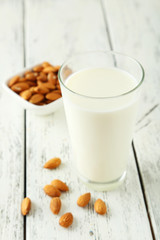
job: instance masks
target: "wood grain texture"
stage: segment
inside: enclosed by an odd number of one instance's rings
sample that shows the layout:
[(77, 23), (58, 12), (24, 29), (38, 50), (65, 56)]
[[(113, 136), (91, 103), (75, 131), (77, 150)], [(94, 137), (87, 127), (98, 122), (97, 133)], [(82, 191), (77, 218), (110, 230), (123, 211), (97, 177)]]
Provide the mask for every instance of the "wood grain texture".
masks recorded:
[(143, 102), (141, 106), (140, 113), (140, 117), (150, 110), (153, 106), (159, 103), (159, 60), (160, 62), (159, 53), (160, 49), (159, 42), (160, 31), (158, 25), (159, 20), (160, 2), (156, 0), (150, 1), (151, 0), (144, 1), (140, 1), (136, 0), (132, 1), (122, 0), (119, 1), (113, 0), (106, 1), (104, 0), (103, 3), (108, 22), (108, 26), (113, 47), (114, 50), (120, 52), (127, 54), (135, 58), (140, 61), (144, 68), (145, 72), (145, 80), (142, 98)]
[(34, 64), (38, 61), (44, 61), (45, 59), (53, 63), (57, 64), (57, 63), (61, 64), (68, 56), (70, 56), (76, 52), (82, 52), (88, 50), (103, 50), (108, 48), (108, 42), (106, 38), (105, 26), (103, 21), (103, 17), (101, 12), (101, 8), (98, 0), (90, 1), (92, 0), (86, 1), (75, 1), (71, 0), (65, 1), (66, 0), (56, 1), (42, 1), (36, 0), (34, 1), (26, 1), (26, 45), (27, 49), (26, 54), (26, 61), (28, 65)]
[(160, 29), (158, 24), (160, 21), (160, 2), (156, 0), (150, 1), (129, 1), (125, 0), (125, 1), (120, 0), (118, 3), (114, 0), (103, 1), (108, 21), (114, 50), (127, 53), (138, 59), (143, 64), (145, 71), (145, 80), (143, 92), (142, 103), (140, 107), (139, 116), (136, 128), (134, 139), (138, 161), (149, 208), (149, 212), (151, 219), (156, 239), (160, 239), (160, 214), (159, 210), (160, 202), (160, 190), (159, 186), (160, 182), (160, 169), (159, 165), (160, 155), (159, 147), (160, 143), (159, 135), (160, 117), (159, 104), (160, 100), (159, 93), (159, 82), (160, 70), (159, 66), (160, 58), (160, 47), (159, 43), (160, 35)]
[[(91, 191), (92, 199), (88, 207), (84, 209), (78, 207), (76, 203), (78, 196), (89, 191), (76, 177), (72, 167), (72, 156), (68, 141), (69, 137), (66, 125), (64, 112), (62, 108), (52, 116), (48, 117), (29, 116), (27, 121), (29, 131), (27, 137), (27, 142), (28, 148), (27, 153), (28, 157), (27, 178), (27, 194), (32, 200), (33, 206), (29, 216), (27, 219), (27, 239), (31, 239), (33, 236), (37, 239), (64, 239), (73, 239), (77, 238), (88, 239), (136, 239), (147, 239), (152, 239), (150, 232), (142, 195), (140, 189), (137, 173), (133, 156), (131, 154), (128, 171), (128, 175), (125, 184), (119, 189), (113, 192), (108, 193)], [(50, 200), (51, 198), (45, 195), (42, 188), (53, 180), (58, 178), (60, 179), (68, 184), (70, 189), (68, 193), (63, 193), (61, 197), (62, 203), (62, 208), (58, 216), (53, 215), (49, 208)], [(63, 214), (69, 211), (73, 212), (74, 218), (74, 222), (71, 228), (67, 230), (60, 227), (58, 223), (59, 217)], [(98, 216), (94, 211), (94, 202), (97, 198), (101, 198), (107, 203), (108, 213), (106, 216)], [(55, 156), (62, 158), (62, 165), (55, 170), (51, 170), (43, 169), (43, 166), (46, 161)]]
[[(20, 207), (23, 196), (23, 160), (24, 154), (23, 147), (23, 136), (24, 132), (23, 123), (23, 110), (7, 95), (4, 92), (0, 84), (0, 240), (12, 240), (23, 239), (23, 218), (21, 215)], [(20, 1), (14, 1), (2, 0), (0, 4), (0, 64), (1, 68), (0, 73), (0, 83), (8, 77), (23, 67), (23, 50), (22, 5)]]
[[(128, 176), (124, 184), (119, 190), (108, 193), (91, 192), (92, 196), (92, 200), (89, 205), (84, 209), (79, 208), (76, 204), (77, 198), (88, 190), (77, 178), (72, 167), (72, 158), (71, 149), (69, 143), (69, 137), (63, 108), (52, 115), (42, 117), (36, 116), (28, 112), (27, 115), (27, 194), (32, 200), (33, 204), (32, 209), (27, 220), (27, 240), (34, 238), (38, 240), (45, 239), (49, 240), (54, 239), (103, 239), (119, 240), (130, 239), (152, 239), (146, 211), (138, 177), (134, 159), (131, 153), (128, 171)], [(30, 0), (25, 3), (26, 9), (26, 57), (27, 66), (45, 60), (53, 62), (53, 64), (61, 64), (67, 57), (76, 52), (81, 52), (87, 50), (102, 50), (109, 49), (109, 44), (105, 29), (105, 24), (100, 3), (98, 0), (90, 1), (75, 1), (71, 0), (67, 1), (32, 1)], [(50, 198), (44, 194), (43, 187), (55, 178), (59, 178), (64, 181), (69, 185), (70, 191), (62, 194), (62, 208), (58, 216), (54, 216), (49, 208)], [(108, 214), (105, 216), (98, 216), (93, 210), (94, 201), (99, 197), (106, 201), (108, 208)], [(61, 228), (58, 223), (59, 217), (64, 213), (69, 211), (73, 212), (74, 217), (74, 221), (72, 226), (68, 229)], [(62, 158), (62, 165), (55, 170), (42, 169), (46, 161), (55, 156)]]
[(160, 239), (160, 208), (159, 210), (160, 202), (160, 149), (159, 151), (160, 145), (160, 109), (158, 105), (146, 118), (145, 117), (141, 123), (143, 125), (138, 129), (135, 136), (135, 141), (134, 139), (138, 159), (140, 167), (144, 185), (146, 195), (148, 204), (149, 206), (149, 211), (151, 218), (156, 238), (156, 239)]

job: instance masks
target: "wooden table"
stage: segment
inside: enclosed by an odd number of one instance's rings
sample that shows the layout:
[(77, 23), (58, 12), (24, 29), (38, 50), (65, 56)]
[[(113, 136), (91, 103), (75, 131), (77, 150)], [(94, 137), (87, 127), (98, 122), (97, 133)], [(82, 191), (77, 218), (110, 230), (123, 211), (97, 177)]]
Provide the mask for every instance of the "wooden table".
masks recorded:
[[(145, 69), (145, 81), (142, 102), (134, 136), (134, 140), (129, 160), (127, 177), (123, 186), (114, 192), (91, 192), (92, 200), (88, 207), (83, 210), (76, 205), (77, 196), (89, 190), (82, 185), (71, 170), (71, 153), (68, 141), (68, 132), (63, 108), (49, 116), (41, 117), (24, 110), (5, 94), (0, 86), (0, 212), (0, 240), (19, 240), (23, 239), (30, 240), (73, 240), (77, 239), (98, 240), (139, 240), (160, 239), (160, 109), (159, 105), (160, 97), (160, 0), (154, 0), (63, 0), (16, 0), (0, 0), (0, 77), (1, 81), (25, 67), (44, 61), (50, 61), (54, 64), (61, 64), (66, 58), (75, 53), (90, 50), (104, 50), (111, 49), (131, 55), (140, 61)], [(67, 182), (70, 188), (69, 193), (62, 195), (62, 209), (58, 216), (54, 216), (49, 209), (50, 198), (44, 194), (43, 187), (56, 177)], [(74, 216), (74, 224), (68, 229), (64, 229), (58, 225), (59, 216), (70, 210)], [(109, 213), (105, 216), (97, 215), (92, 208), (96, 198), (102, 198), (107, 204)], [(43, 169), (43, 165), (46, 161), (55, 156), (59, 156), (62, 160), (62, 165), (54, 171)], [(27, 217), (22, 216), (20, 210), (21, 201), (25, 195), (32, 199), (32, 209)]]

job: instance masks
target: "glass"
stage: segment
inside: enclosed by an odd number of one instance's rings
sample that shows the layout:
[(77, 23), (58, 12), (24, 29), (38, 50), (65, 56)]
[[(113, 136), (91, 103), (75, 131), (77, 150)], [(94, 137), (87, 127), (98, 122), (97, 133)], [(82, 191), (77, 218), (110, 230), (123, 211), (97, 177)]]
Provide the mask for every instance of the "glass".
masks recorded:
[[(67, 121), (71, 141), (73, 156), (73, 163), (81, 180), (93, 189), (100, 191), (109, 190), (113, 189), (121, 184), (125, 178), (126, 174), (127, 163), (129, 156), (129, 151), (131, 144), (134, 126), (136, 117), (141, 86), (144, 79), (144, 70), (140, 63), (134, 59), (125, 55), (111, 51), (101, 52), (100, 50), (95, 52), (88, 52), (76, 55), (71, 57), (62, 65), (58, 75), (60, 82)], [(69, 80), (77, 81), (77, 75), (89, 70), (90, 74), (98, 70), (107, 69), (117, 76), (118, 82), (121, 76), (122, 86), (124, 83), (125, 77), (136, 80), (131, 88), (127, 92), (125, 91), (115, 95), (108, 94), (106, 84), (103, 88), (105, 95), (101, 96), (97, 95), (84, 94), (80, 91), (74, 90), (68, 85)], [(100, 75), (107, 81), (107, 77)], [(119, 90), (117, 85), (115, 85), (115, 89)], [(101, 80), (97, 76), (97, 82)], [(124, 75), (124, 81), (121, 75)], [(114, 77), (110, 75), (109, 77)]]

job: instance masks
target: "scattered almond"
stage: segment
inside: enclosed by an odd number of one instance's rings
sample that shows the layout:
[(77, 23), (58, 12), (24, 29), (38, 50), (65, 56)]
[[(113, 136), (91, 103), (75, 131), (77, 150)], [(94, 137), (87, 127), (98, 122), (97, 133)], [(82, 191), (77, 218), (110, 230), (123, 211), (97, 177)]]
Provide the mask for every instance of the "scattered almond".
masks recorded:
[(60, 180), (56, 179), (52, 181), (51, 184), (59, 190), (62, 191), (68, 191), (69, 189), (67, 185), (63, 182)]
[(40, 102), (44, 99), (44, 96), (41, 94), (36, 94), (32, 95), (32, 96), (29, 101), (30, 102), (34, 104), (36, 104)]
[(65, 228), (68, 228), (73, 222), (73, 217), (72, 213), (68, 212), (69, 213), (65, 213), (64, 216), (63, 214), (59, 220), (60, 227), (61, 226)]
[(45, 163), (44, 168), (53, 169), (57, 168), (61, 163), (61, 159), (59, 158), (53, 158), (51, 159)]
[(61, 201), (59, 197), (54, 197), (53, 199), (52, 197), (50, 204), (50, 208), (53, 213), (54, 214), (58, 214), (61, 208)]
[(61, 193), (57, 188), (52, 185), (47, 185), (44, 187), (44, 191), (48, 196), (53, 197), (60, 197)]
[(82, 195), (78, 198), (77, 203), (77, 205), (81, 207), (85, 207), (89, 202), (91, 198), (91, 194), (90, 193), (86, 193)]
[(27, 197), (25, 198), (24, 198), (21, 204), (21, 210), (23, 216), (24, 214), (24, 216), (28, 214), (31, 208), (31, 200)]
[(97, 213), (102, 215), (106, 213), (107, 212), (107, 208), (105, 202), (100, 199), (97, 199), (94, 205), (94, 208)]

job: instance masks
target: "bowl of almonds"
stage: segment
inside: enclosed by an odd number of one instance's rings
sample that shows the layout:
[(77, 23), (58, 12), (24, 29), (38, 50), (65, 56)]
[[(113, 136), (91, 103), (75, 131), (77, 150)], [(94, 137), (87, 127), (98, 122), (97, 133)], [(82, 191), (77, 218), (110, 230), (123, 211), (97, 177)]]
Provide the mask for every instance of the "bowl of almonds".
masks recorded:
[(25, 68), (20, 72), (12, 77), (6, 80), (3, 85), (9, 94), (13, 97), (22, 105), (24, 109), (28, 109), (39, 115), (44, 115), (49, 114), (55, 111), (62, 106), (62, 96), (60, 86), (58, 79), (58, 72), (60, 68), (58, 65), (54, 66), (48, 62), (45, 62), (29, 68)]

